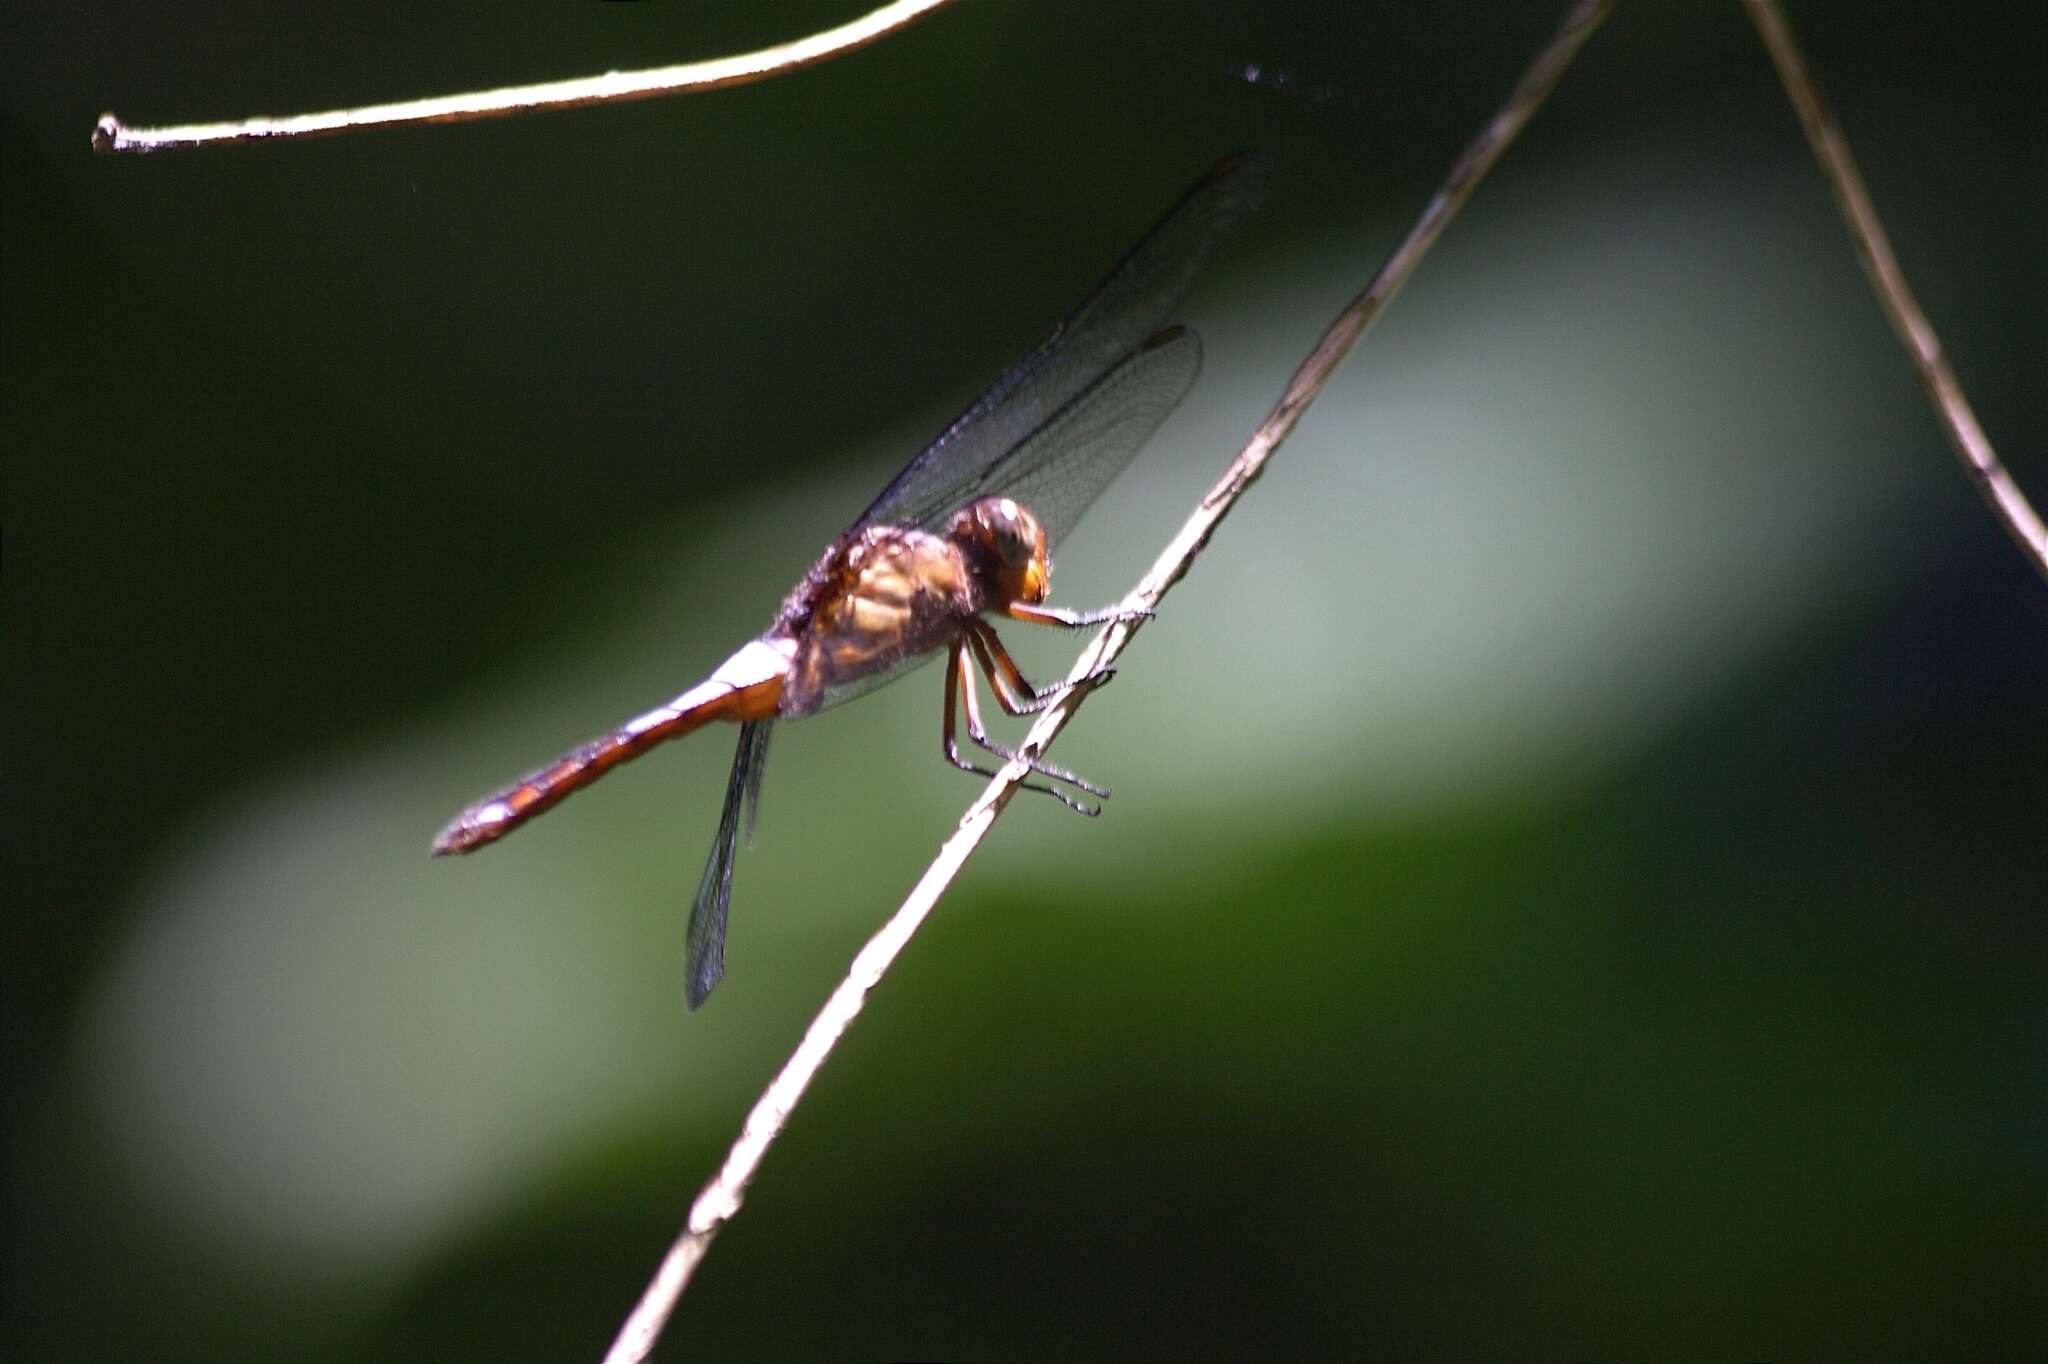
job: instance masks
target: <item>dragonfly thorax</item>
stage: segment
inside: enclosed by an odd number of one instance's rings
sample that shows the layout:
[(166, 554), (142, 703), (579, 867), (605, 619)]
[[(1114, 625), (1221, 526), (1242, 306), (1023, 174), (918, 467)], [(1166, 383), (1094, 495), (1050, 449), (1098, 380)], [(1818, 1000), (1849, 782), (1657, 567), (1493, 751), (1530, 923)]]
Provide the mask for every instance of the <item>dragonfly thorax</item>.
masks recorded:
[(806, 714), (866, 690), (900, 670), (902, 665), (955, 639), (962, 619), (978, 612), (986, 590), (964, 547), (952, 538), (905, 526), (869, 527), (836, 545), (812, 572), (807, 615), (794, 633), (795, 653), (782, 697), (783, 715)]

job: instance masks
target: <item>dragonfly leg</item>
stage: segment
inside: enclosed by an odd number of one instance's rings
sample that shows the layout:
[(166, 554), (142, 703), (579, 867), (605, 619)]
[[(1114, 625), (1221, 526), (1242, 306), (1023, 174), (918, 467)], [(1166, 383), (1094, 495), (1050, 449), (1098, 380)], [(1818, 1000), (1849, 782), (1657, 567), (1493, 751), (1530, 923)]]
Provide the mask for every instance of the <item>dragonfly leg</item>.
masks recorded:
[(1153, 618), (1157, 613), (1149, 608), (1128, 609), (1118, 606), (1105, 607), (1091, 612), (1078, 612), (1074, 610), (1013, 601), (1004, 608), (1006, 614), (1016, 619), (1032, 623), (1072, 629), (1082, 628), (1114, 621), (1137, 621)]
[[(1025, 756), (991, 741), (981, 721), (974, 685), (972, 661), (968, 656), (968, 646), (963, 641), (947, 651), (946, 701), (943, 714), (943, 753), (950, 764), (964, 771), (990, 777), (998, 775), (992, 770), (976, 765), (961, 754), (956, 740), (956, 702), (966, 711), (969, 736), (979, 746), (1006, 761), (1017, 761), (1040, 774), (1070, 783), (1099, 798), (1107, 798), (1111, 793), (1043, 760)], [(1101, 814), (1100, 806), (1080, 801), (1053, 786), (1024, 782), (1022, 788), (1050, 795), (1078, 813), (1092, 817)]]
[(1002, 707), (1008, 715), (1019, 716), (1037, 713), (1069, 692), (1083, 686), (1091, 688), (1106, 684), (1114, 675), (1114, 669), (1104, 669), (1078, 682), (1061, 682), (1040, 690), (1028, 681), (991, 627), (977, 618), (968, 622), (967, 638)]
[[(981, 725), (977, 702), (972, 683), (972, 661), (964, 651), (956, 650), (961, 660), (962, 674), (962, 696), (966, 706), (970, 735), (980, 747), (1007, 760), (1021, 761), (1035, 770), (1073, 785), (1098, 797), (1107, 798), (1111, 793), (1107, 789), (1095, 785), (1062, 768), (1039, 759), (1023, 756), (989, 739)], [(1082, 682), (1059, 688), (1053, 695), (1063, 694), (1079, 686), (1093, 687), (1101, 684), (1097, 678), (1092, 677)], [(997, 674), (989, 670), (984, 657), (981, 663), (1000, 699), (1002, 688), (995, 680)], [(972, 634), (968, 641), (970, 648), (974, 647)], [(1028, 692), (1030, 686), (1018, 679)], [(1013, 715), (1026, 712), (1012, 709)], [(1033, 709), (1043, 709), (1042, 702)]]

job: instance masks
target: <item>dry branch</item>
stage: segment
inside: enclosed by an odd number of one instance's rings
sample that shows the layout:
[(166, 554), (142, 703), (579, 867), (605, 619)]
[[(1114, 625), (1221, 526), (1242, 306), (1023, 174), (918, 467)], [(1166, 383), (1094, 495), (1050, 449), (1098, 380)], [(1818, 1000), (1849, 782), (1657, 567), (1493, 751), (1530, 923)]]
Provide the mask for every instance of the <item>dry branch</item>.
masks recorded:
[[(989, 783), (902, 905), (856, 958), (782, 1069), (752, 1109), (719, 1174), (699, 1193), (686, 1224), (605, 1357), (606, 1364), (637, 1364), (648, 1357), (718, 1229), (739, 1211), (747, 1186), (805, 1090), (890, 965), (929, 914), (1030, 770), (1013, 760)], [(1149, 611), (1185, 575), (1217, 526), (1258, 475), (1370, 323), (1398, 291), (1458, 208), (1550, 93), (1568, 65), (1611, 8), (1611, 0), (1578, 0), (1497, 113), (1466, 148), (1416, 223), (1364, 291), (1343, 309), (1296, 371), (1276, 404), (1226, 471), (1122, 604)], [(1041, 755), (1092, 690), (1084, 683), (1119, 656), (1142, 623), (1140, 619), (1113, 623), (1081, 654), (1068, 678), (1077, 685), (1039, 717), (1020, 748), (1024, 754)]]

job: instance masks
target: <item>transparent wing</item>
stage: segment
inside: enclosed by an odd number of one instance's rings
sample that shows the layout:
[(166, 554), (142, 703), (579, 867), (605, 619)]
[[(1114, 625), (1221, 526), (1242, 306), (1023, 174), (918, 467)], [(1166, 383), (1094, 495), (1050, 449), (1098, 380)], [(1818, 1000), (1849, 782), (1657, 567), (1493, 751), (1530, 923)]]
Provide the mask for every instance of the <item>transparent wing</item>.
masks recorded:
[[(933, 515), (912, 517), (916, 523), (929, 526), (944, 519), (961, 500), (996, 492), (1012, 496), (1038, 514), (1056, 544), (1139, 450), (1191, 387), (1200, 369), (1200, 347), (1194, 332), (1173, 327), (1104, 376), (983, 476), (980, 484), (967, 486), (963, 496), (939, 505)], [(872, 691), (941, 657), (941, 651), (909, 655), (831, 687), (820, 709), (835, 706)], [(1025, 472), (1011, 478), (1013, 464)]]
[(692, 1011), (701, 1006), (723, 976), (726, 925), (743, 808), (750, 838), (772, 720), (743, 722), (718, 830), (690, 912), (686, 934), (686, 1006)]
[[(903, 522), (935, 530), (962, 501), (989, 493), (1008, 493), (1038, 514), (1056, 544), (1129, 462), (1190, 389), (1200, 369), (1200, 345), (1194, 333), (1177, 326), (1159, 334), (1092, 385), (1000, 461), (971, 481), (949, 488), (927, 508), (909, 510)], [(909, 653), (838, 678), (824, 688), (815, 709), (835, 707), (877, 689), (940, 657), (940, 652)]]
[(905, 519), (931, 529), (961, 503), (983, 495), (1002, 494), (1013, 498), (1037, 514), (1053, 543), (1058, 544), (1191, 389), (1201, 367), (1201, 348), (1195, 332), (1175, 326), (1155, 337), (1083, 391), (1008, 454), (954, 492), (950, 502), (912, 511)]
[(987, 390), (905, 467), (855, 523), (929, 523), (980, 491), (1011, 492), (1010, 486), (992, 486), (987, 474), (1000, 461), (1018, 478), (1030, 471), (1009, 456), (1112, 368), (1159, 331), (1219, 243), (1264, 201), (1268, 176), (1263, 160), (1239, 155), (1221, 162), (1198, 181), (1047, 341)]

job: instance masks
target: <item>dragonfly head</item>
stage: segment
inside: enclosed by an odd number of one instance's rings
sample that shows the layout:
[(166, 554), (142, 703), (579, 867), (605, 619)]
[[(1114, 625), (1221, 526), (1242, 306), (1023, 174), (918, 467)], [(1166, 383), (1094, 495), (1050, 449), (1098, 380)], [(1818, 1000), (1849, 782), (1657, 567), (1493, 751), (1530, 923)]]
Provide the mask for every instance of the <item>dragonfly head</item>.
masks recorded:
[(949, 529), (952, 539), (973, 551), (992, 590), (1004, 601), (1043, 602), (1049, 593), (1050, 562), (1045, 528), (1029, 509), (1007, 497), (984, 497), (962, 507)]

